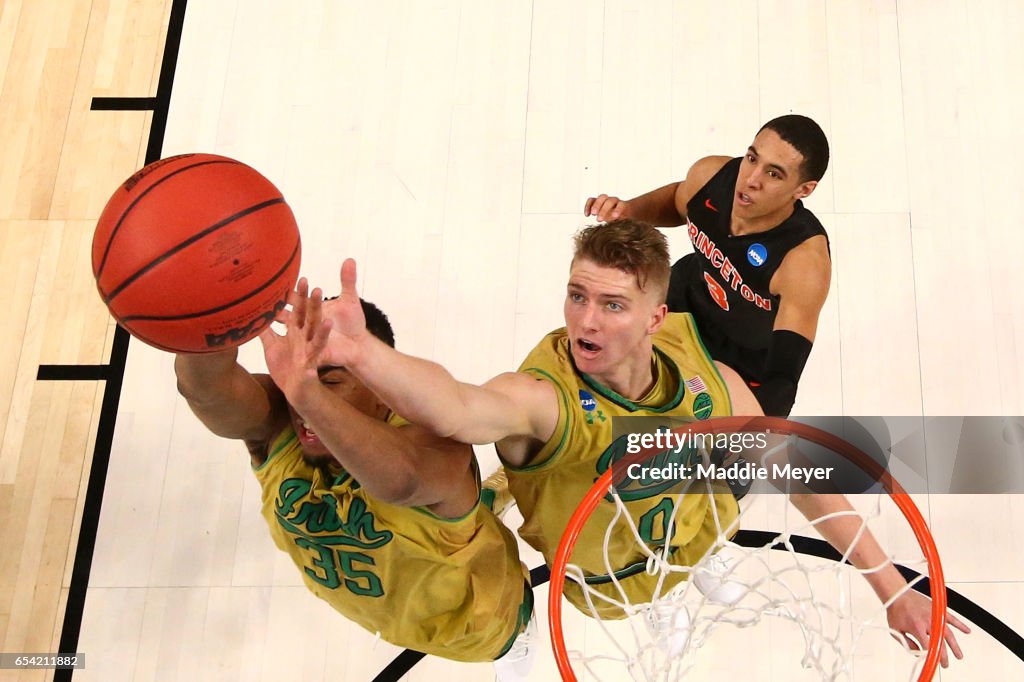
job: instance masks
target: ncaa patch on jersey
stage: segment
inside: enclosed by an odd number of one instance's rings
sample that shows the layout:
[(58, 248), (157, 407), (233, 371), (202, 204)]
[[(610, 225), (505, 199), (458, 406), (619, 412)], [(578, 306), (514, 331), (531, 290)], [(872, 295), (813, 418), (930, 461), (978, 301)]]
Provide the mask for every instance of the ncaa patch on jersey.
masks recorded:
[(749, 262), (756, 267), (762, 266), (767, 260), (767, 250), (761, 243), (754, 243), (747, 249), (747, 257)]
[(588, 412), (595, 410), (597, 406), (597, 402), (593, 395), (584, 390), (579, 390), (579, 394), (580, 404), (583, 409)]
[(711, 396), (707, 393), (701, 393), (695, 397), (693, 405), (693, 410), (695, 418), (699, 420), (706, 420), (711, 416), (713, 409), (713, 402)]

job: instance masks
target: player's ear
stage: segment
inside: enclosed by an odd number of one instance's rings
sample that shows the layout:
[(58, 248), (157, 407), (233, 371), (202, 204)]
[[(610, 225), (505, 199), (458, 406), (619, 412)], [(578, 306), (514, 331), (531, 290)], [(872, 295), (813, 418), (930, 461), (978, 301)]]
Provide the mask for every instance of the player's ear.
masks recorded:
[(659, 330), (664, 323), (667, 317), (668, 309), (666, 303), (660, 303), (652, 314), (650, 323), (647, 330), (648, 335), (653, 335)]
[(799, 185), (794, 195), (794, 199), (803, 199), (810, 195), (818, 185), (818, 181), (811, 180), (803, 183)]

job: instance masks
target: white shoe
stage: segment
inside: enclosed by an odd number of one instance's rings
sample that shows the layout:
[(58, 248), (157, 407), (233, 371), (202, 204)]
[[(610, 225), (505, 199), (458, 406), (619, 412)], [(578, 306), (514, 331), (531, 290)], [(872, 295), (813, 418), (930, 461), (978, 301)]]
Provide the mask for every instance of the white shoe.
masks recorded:
[(494, 661), (493, 664), (497, 682), (519, 682), (528, 680), (538, 648), (536, 618), (531, 616), (530, 622), (514, 641), (510, 649), (500, 658)]
[(678, 658), (685, 650), (690, 632), (690, 617), (685, 604), (680, 603), (676, 604), (669, 602), (657, 602), (649, 605), (646, 617), (657, 645), (665, 655), (671, 658)]
[(714, 554), (695, 569), (692, 578), (695, 584), (702, 594), (710, 601), (720, 605), (731, 606), (735, 604), (749, 591), (747, 586), (734, 577), (725, 578), (729, 572), (733, 562), (729, 559), (718, 554)]

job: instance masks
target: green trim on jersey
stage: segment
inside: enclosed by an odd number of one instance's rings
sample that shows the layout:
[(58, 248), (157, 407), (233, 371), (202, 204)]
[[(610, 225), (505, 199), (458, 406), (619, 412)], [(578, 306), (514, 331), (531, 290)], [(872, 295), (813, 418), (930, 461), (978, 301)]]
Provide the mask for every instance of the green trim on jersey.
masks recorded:
[(619, 394), (612, 389), (599, 383), (586, 373), (578, 372), (581, 377), (587, 385), (607, 399), (632, 412), (639, 410), (655, 413), (662, 413), (676, 408), (681, 401), (685, 390), (683, 378), (676, 364), (666, 353), (656, 346), (653, 346), (653, 350), (666, 364), (666, 368), (669, 374), (677, 376), (679, 380), (675, 395), (664, 405), (660, 407), (652, 407), (639, 404)]
[(252, 470), (256, 472), (260, 471), (266, 467), (274, 457), (289, 447), (293, 441), (297, 439), (297, 435), (290, 424), (276, 435), (269, 445), (267, 455), (263, 462), (257, 466), (252, 466)]

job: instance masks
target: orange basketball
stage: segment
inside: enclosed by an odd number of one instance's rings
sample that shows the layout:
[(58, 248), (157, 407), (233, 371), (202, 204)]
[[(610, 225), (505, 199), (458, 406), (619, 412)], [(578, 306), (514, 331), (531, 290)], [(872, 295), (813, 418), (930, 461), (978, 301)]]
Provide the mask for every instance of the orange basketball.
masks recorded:
[(236, 346), (254, 337), (271, 322), (297, 281), (301, 254), (300, 239), (294, 216), (278, 189), (253, 168), (230, 158), (206, 154), (187, 154), (157, 161), (136, 172), (114, 192), (98, 220), (92, 246), (92, 265), (100, 295), (118, 322), (135, 337), (162, 350), (190, 353), (212, 352)]

